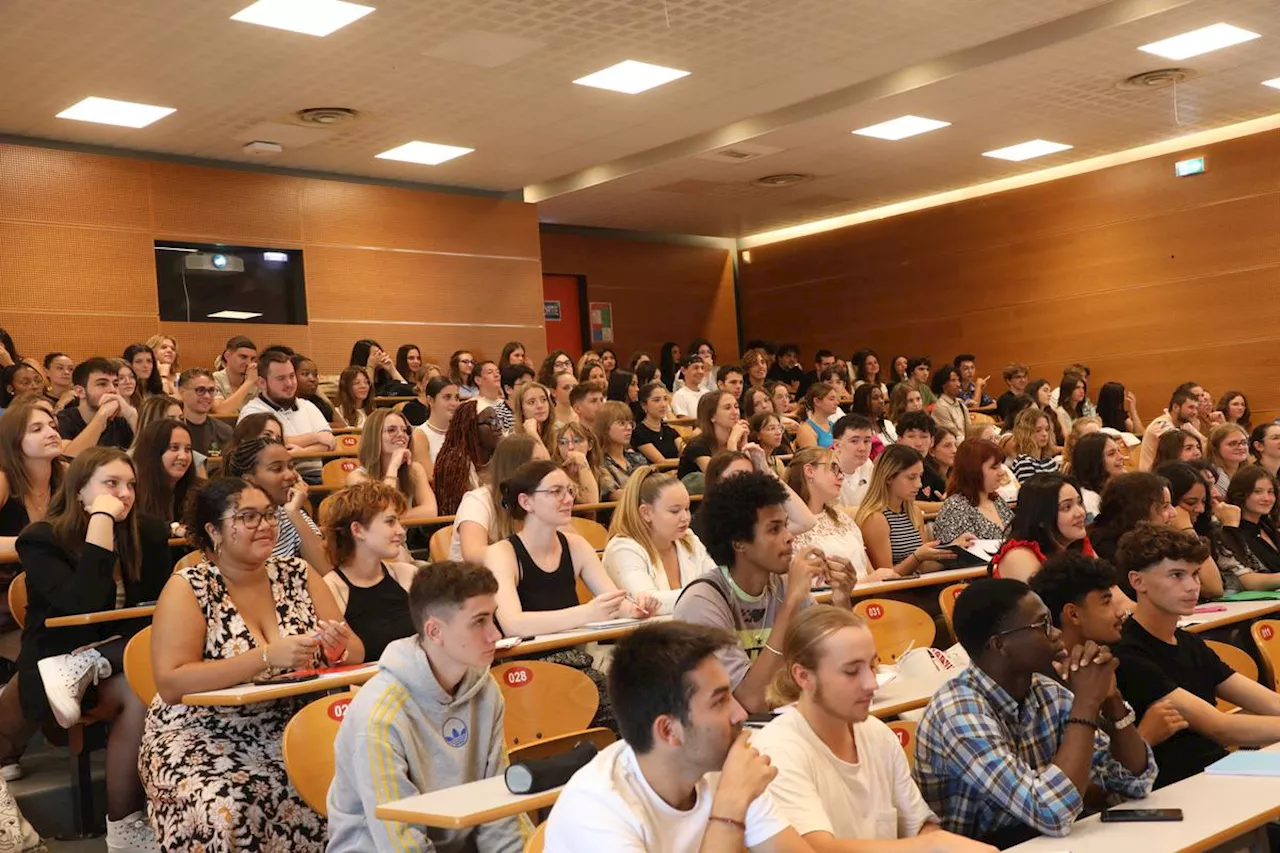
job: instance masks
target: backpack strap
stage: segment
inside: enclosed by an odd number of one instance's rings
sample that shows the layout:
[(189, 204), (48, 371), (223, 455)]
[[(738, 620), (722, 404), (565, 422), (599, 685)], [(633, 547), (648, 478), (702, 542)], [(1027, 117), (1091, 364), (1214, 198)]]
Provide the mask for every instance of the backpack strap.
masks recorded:
[(735, 629), (743, 629), (739, 612), (723, 589), (717, 584), (708, 578), (700, 577), (689, 582), (682, 590), (676, 602), (676, 607), (688, 591), (699, 584), (704, 584), (711, 587), (720, 597), (731, 614)]

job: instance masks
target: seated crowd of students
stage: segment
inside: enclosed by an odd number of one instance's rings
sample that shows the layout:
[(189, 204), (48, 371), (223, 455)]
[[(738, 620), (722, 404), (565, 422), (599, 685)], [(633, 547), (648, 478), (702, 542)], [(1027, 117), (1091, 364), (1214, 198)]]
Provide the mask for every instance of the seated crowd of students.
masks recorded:
[[(1071, 364), (1056, 387), (1015, 363), (1002, 372), (1009, 390), (994, 400), (970, 353), (934, 370), (929, 358), (893, 357), (885, 372), (872, 349), (844, 361), (822, 349), (805, 372), (797, 346), (751, 342), (738, 365), (720, 365), (709, 341), (634, 355), (626, 368), (612, 350), (550, 353), (537, 369), (515, 341), (493, 362), (461, 349), (441, 369), (410, 344), (391, 355), (372, 339), (357, 342), (329, 397), (314, 360), (234, 335), (213, 368), (179, 366), (179, 342), (166, 335), (126, 347), (121, 358), (24, 357), (0, 329), (0, 554), (15, 551), (0, 586), (24, 571), (29, 600), (23, 629), (0, 599), (0, 650), (8, 683), (0, 694), (0, 778), (17, 779), (26, 742), (37, 726), (106, 719), (109, 850), (520, 850), (523, 833), (514, 819), (446, 832), (376, 819), (379, 803), (499, 774), (504, 766), (502, 693), (486, 675), (499, 638), (562, 632), (617, 618), (673, 620), (635, 629), (602, 660), (577, 646), (537, 656), (587, 673), (600, 693), (596, 720), (622, 736), (578, 772), (563, 792), (546, 826), (548, 850), (834, 851), (882, 840), (886, 849), (980, 851), (1037, 833), (1066, 835), (1096, 791), (1128, 799), (1199, 772), (1231, 747), (1280, 741), (1280, 696), (1224, 666), (1199, 637), (1176, 628), (1199, 601), (1233, 591), (1280, 589), (1279, 424), (1252, 425), (1248, 400), (1236, 390), (1214, 399), (1193, 381), (1176, 387), (1165, 412), (1143, 425), (1134, 395), (1113, 381), (1090, 403), (1087, 365)], [(870, 712), (879, 660), (869, 626), (850, 610), (854, 586), (942, 570), (979, 539), (996, 543), (989, 574), (956, 599), (953, 633), (972, 663), (933, 697), (921, 721), (911, 770), (894, 734)], [(282, 729), (303, 702), (291, 698), (226, 709), (184, 704), (183, 697), (290, 670), (376, 660), (381, 668), (352, 703), (337, 739), (326, 823), (289, 784), (280, 755)], [(47, 618), (157, 602), (150, 635), (157, 697), (145, 707), (123, 680), (123, 648), (146, 619), (49, 628)], [(312, 517), (309, 504), (339, 429), (359, 431), (355, 464)], [(447, 561), (417, 561), (416, 526), (447, 515)], [(577, 506), (608, 521), (609, 540), (600, 553), (571, 524)], [(745, 716), (790, 706), (750, 740), (738, 733)], [(1217, 697), (1252, 713), (1219, 713)]]

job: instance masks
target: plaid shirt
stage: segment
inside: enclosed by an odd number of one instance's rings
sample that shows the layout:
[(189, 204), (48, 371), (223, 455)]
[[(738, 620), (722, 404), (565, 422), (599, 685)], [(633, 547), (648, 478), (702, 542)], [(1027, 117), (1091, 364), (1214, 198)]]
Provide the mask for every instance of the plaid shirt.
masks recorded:
[[(976, 393), (976, 382), (972, 382), (965, 384), (963, 383), (957, 398), (963, 403), (968, 403), (974, 400)], [(976, 404), (979, 407), (986, 407), (995, 405), (996, 400), (984, 392)]]
[[(978, 666), (972, 664), (933, 696), (918, 727), (914, 775), (926, 801), (947, 830), (975, 838), (1021, 823), (1049, 836), (1066, 836), (1083, 808), (1083, 798), (1065, 772), (1052, 763), (1074, 698), (1061, 684), (1035, 673), (1029, 694), (1020, 706)], [(1129, 798), (1144, 798), (1150, 791), (1158, 771), (1149, 746), (1145, 771), (1136, 777), (1110, 755), (1110, 740), (1104, 732), (1096, 732), (1091, 775), (1094, 785)]]

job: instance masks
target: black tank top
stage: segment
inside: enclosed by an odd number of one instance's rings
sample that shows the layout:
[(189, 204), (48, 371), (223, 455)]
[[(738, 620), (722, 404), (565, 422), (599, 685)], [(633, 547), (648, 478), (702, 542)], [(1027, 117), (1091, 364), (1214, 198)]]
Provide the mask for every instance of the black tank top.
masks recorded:
[(0, 536), (17, 536), (30, 522), (28, 511), (23, 501), (17, 496), (11, 496), (4, 504), (0, 504)]
[(413, 635), (415, 631), (408, 607), (408, 593), (382, 565), (383, 578), (372, 587), (362, 587), (354, 585), (339, 568), (334, 570), (348, 587), (348, 599), (344, 618), (350, 628), (364, 643), (366, 661), (377, 661), (387, 645), (395, 640)]
[(563, 533), (556, 533), (562, 551), (560, 561), (555, 571), (548, 572), (539, 567), (527, 550), (517, 534), (508, 538), (514, 550), (519, 570), (517, 590), (522, 609), (526, 611), (551, 611), (577, 606), (576, 578), (569, 544)]

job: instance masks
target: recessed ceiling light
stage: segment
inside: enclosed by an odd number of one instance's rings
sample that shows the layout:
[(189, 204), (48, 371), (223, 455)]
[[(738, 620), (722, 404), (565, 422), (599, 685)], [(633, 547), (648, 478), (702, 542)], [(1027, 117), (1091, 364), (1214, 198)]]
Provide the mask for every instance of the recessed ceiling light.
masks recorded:
[(637, 94), (689, 75), (689, 72), (632, 60), (626, 60), (615, 65), (573, 81), (575, 84), (610, 90), (630, 94)]
[(376, 158), (401, 161), (427, 165), (437, 165), (475, 151), (471, 148), (445, 145), (420, 141), (413, 141), (376, 155)]
[(1038, 139), (983, 153), (983, 156), (1017, 162), (1071, 149), (1071, 145)]
[(326, 36), (375, 11), (374, 7), (338, 0), (259, 0), (232, 16), (233, 20), (321, 37)]
[(215, 319), (244, 320), (251, 319), (262, 316), (262, 312), (252, 312), (232, 310), (223, 310), (206, 315), (208, 318)]
[(1263, 85), (1278, 89), (1280, 89), (1280, 77), (1269, 80), (1265, 81), (1264, 80)]
[(134, 128), (145, 127), (175, 112), (174, 108), (163, 107), (97, 97), (89, 97), (57, 114), (57, 118), (68, 119)]
[(1171, 59), (1180, 60), (1259, 38), (1259, 34), (1224, 23), (1218, 23), (1206, 27), (1142, 46), (1139, 50)]
[(895, 119), (853, 131), (853, 134), (894, 141), (927, 132), (950, 126), (949, 122), (919, 117), (911, 115), (907, 115)]

